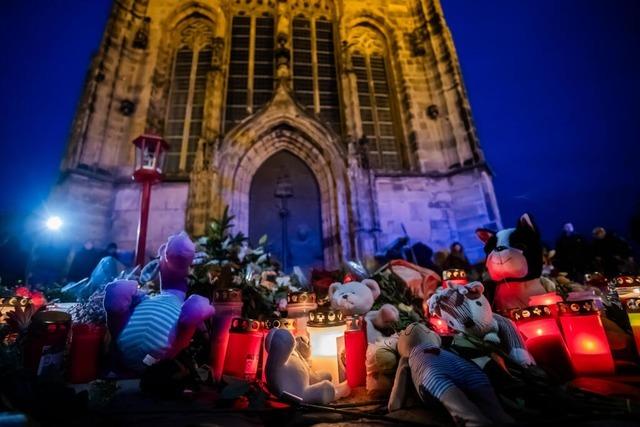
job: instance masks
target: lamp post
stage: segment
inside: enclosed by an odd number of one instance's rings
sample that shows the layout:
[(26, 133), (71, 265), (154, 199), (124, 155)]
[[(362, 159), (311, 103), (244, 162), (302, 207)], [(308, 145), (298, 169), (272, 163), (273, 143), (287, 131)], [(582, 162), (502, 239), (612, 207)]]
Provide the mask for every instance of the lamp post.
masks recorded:
[(293, 196), (293, 187), (288, 174), (286, 172), (277, 178), (276, 187), (274, 194), (275, 197), (280, 200), (279, 213), (282, 224), (282, 263), (283, 271), (287, 272), (288, 238), (288, 233), (287, 220), (290, 212), (287, 206), (287, 199), (292, 198)]
[(169, 144), (158, 135), (143, 134), (132, 141), (135, 147), (135, 165), (132, 179), (142, 184), (139, 224), (138, 223), (136, 254), (135, 261), (136, 265), (144, 265), (146, 240), (149, 211), (151, 191), (151, 186), (162, 180), (162, 169)]

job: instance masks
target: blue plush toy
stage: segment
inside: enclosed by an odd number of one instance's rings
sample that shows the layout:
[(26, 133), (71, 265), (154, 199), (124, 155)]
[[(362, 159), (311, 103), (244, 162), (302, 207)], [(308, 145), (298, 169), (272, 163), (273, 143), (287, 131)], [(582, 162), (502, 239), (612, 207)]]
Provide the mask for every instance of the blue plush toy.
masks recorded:
[(140, 372), (146, 367), (159, 361), (174, 357), (188, 345), (197, 327), (214, 314), (214, 309), (207, 298), (197, 295), (192, 295), (185, 300), (189, 270), (195, 254), (195, 246), (185, 232), (171, 237), (159, 250), (159, 256), (161, 291), (160, 295), (148, 297), (140, 293), (137, 281), (119, 280), (107, 285), (104, 304), (107, 315), (107, 324), (112, 338), (115, 342), (120, 356), (125, 366), (134, 371)]

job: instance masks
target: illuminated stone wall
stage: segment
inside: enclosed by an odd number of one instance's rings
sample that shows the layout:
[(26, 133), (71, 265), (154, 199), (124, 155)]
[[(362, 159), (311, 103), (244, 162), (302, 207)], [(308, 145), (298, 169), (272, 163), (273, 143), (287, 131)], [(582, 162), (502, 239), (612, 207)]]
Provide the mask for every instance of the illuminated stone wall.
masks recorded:
[[(471, 233), (475, 227), (501, 224), (491, 179), (476, 135), (453, 42), (438, 0), (205, 0), (122, 0), (115, 2), (100, 48), (91, 65), (62, 168), (63, 174), (50, 202), (86, 211), (92, 220), (78, 225), (77, 240), (116, 241), (124, 247), (135, 241), (137, 191), (127, 183), (133, 162), (132, 139), (146, 131), (171, 135), (170, 121), (178, 51), (207, 52), (206, 72), (200, 77), (195, 67), (189, 78), (197, 80), (204, 99), (196, 102), (194, 83), (188, 85), (188, 118), (198, 127), (185, 132), (178, 170), (171, 170), (170, 183), (153, 193), (153, 215), (166, 218), (151, 226), (150, 248), (181, 225), (196, 235), (203, 233), (207, 222), (229, 205), (237, 220), (237, 229), (247, 232), (249, 203), (248, 192), (252, 176), (265, 160), (279, 150), (287, 150), (301, 158), (313, 172), (320, 188), (325, 264), (334, 266), (344, 259), (369, 255), (398, 235), (402, 223), (413, 237), (422, 239), (440, 250), (454, 240), (461, 240), (476, 258), (481, 255)], [(258, 18), (273, 17), (275, 61), (273, 97), (263, 105), (253, 105), (254, 83), (245, 88), (249, 98), (242, 120), (225, 123), (232, 65), (233, 16), (250, 17), (252, 38), (256, 31)], [(319, 75), (321, 68), (317, 27), (331, 22), (342, 127), (337, 128), (325, 120)], [(305, 105), (295, 86), (296, 18), (308, 21), (313, 47), (308, 65), (313, 69), (314, 94)], [(384, 160), (382, 140), (393, 134), (393, 162), (378, 164), (375, 155)], [(193, 122), (193, 107), (201, 101), (202, 115)], [(255, 53), (248, 55), (249, 70), (257, 70)], [(389, 126), (382, 118), (388, 105), (392, 118)], [(368, 79), (370, 97), (363, 96)], [(369, 107), (375, 119), (368, 118)], [(380, 78), (381, 63), (385, 74)]]

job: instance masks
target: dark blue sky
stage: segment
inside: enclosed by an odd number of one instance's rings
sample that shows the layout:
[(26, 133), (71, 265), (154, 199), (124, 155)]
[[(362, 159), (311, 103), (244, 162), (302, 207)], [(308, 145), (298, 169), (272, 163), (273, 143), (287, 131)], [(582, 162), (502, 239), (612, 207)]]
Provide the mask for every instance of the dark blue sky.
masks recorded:
[[(573, 220), (579, 231), (587, 233), (594, 225), (602, 224), (624, 232), (633, 208), (640, 202), (640, 19), (640, 1), (634, 0), (443, 0), (443, 7), (456, 44), (478, 131), (486, 156), (495, 173), (495, 183), (503, 220), (509, 226), (522, 211), (533, 212), (548, 238), (554, 235), (564, 221)], [(0, 75), (0, 182), (6, 183), (0, 193), (0, 212), (29, 212), (41, 206), (54, 182), (90, 58), (99, 43), (110, 5), (109, 0), (6, 0), (0, 18), (0, 41), (3, 51)]]

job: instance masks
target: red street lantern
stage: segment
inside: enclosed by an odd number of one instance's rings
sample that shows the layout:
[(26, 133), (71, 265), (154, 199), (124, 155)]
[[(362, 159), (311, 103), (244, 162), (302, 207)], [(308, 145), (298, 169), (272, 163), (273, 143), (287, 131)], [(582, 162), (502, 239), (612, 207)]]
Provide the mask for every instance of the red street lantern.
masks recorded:
[(135, 260), (137, 265), (143, 265), (145, 260), (145, 255), (146, 239), (151, 191), (151, 185), (158, 183), (162, 180), (162, 170), (169, 144), (159, 136), (155, 135), (144, 134), (134, 139), (133, 143), (135, 147), (135, 163), (133, 175), (134, 180), (142, 184), (140, 215), (138, 228), (136, 256)]
[(571, 358), (574, 370), (578, 374), (614, 374), (615, 367), (611, 352), (597, 306), (592, 300), (579, 301), (558, 303), (560, 315), (559, 320)]

